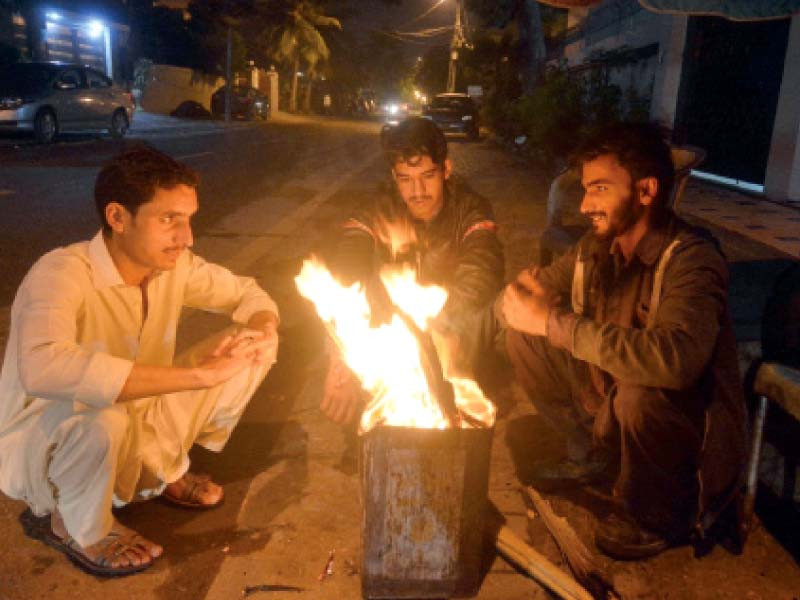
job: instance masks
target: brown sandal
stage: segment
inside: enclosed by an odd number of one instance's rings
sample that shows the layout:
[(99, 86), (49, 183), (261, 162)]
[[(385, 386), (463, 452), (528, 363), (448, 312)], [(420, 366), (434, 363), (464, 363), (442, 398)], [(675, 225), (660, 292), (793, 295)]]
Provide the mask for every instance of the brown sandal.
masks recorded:
[(220, 506), (224, 500), (224, 492), (220, 497), (218, 501), (210, 504), (204, 503), (199, 499), (199, 492), (204, 488), (205, 484), (211, 482), (211, 477), (203, 474), (195, 474), (188, 472), (181, 477), (185, 484), (184, 489), (180, 496), (174, 496), (164, 491), (160, 497), (171, 504), (184, 508), (199, 510), (209, 510)]
[(112, 566), (114, 558), (123, 554), (128, 550), (136, 547), (147, 550), (141, 542), (145, 539), (137, 534), (129, 536), (113, 531), (100, 541), (103, 545), (101, 554), (97, 559), (93, 560), (86, 556), (82, 549), (72, 537), (60, 538), (51, 529), (49, 515), (44, 517), (37, 517), (28, 509), (19, 516), (26, 534), (62, 552), (77, 566), (89, 574), (102, 577), (119, 577), (138, 573), (152, 566), (154, 560), (151, 556), (148, 561), (138, 565)]

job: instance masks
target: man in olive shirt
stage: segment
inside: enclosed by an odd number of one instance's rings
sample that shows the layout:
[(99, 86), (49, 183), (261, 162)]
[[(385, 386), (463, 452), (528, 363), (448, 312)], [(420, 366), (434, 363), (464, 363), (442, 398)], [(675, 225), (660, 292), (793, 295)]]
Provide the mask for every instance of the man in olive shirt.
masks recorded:
[(613, 492), (620, 510), (600, 523), (595, 535), (599, 549), (616, 558), (643, 558), (688, 540), (691, 533), (703, 534), (711, 519), (736, 494), (745, 456), (745, 410), (727, 301), (728, 269), (715, 243), (699, 234), (667, 208), (674, 175), (669, 149), (655, 129), (645, 125), (616, 125), (590, 138), (575, 156), (585, 191), (580, 211), (591, 219), (592, 230), (549, 268), (525, 270), (504, 292), (500, 309), (510, 328), (505, 343), (517, 377), (540, 413), (567, 437), (567, 461), (538, 467), (540, 482), (589, 481), (603, 473), (604, 457), (620, 456)]

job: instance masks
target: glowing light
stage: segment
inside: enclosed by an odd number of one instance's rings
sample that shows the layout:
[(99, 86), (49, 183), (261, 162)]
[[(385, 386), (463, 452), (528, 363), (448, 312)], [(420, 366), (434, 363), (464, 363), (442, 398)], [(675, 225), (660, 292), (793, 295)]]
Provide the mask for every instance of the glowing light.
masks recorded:
[(104, 32), (104, 27), (103, 23), (97, 20), (94, 20), (89, 23), (88, 33), (91, 38), (96, 38), (100, 36)]

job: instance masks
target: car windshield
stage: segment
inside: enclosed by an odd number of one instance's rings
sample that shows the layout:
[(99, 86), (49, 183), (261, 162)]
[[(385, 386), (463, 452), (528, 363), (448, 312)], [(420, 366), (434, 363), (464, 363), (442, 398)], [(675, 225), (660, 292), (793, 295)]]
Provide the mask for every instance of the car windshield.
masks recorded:
[(468, 108), (470, 100), (466, 97), (445, 97), (439, 96), (434, 98), (432, 104), (432, 108), (441, 109), (441, 108), (454, 109), (461, 109)]
[(12, 65), (0, 71), (0, 93), (12, 93), (25, 94), (38, 91), (45, 87), (55, 74), (57, 69), (47, 65), (38, 65), (21, 63)]

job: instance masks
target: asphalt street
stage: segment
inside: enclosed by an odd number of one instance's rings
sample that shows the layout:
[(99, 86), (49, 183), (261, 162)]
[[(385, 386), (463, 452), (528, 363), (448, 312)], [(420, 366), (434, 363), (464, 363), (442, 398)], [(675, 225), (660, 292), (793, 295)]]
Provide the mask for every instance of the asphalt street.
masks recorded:
[[(360, 508), (356, 445), (352, 436), (328, 421), (317, 409), (324, 371), (323, 332), (309, 305), (299, 297), (292, 282), (305, 258), (335, 242), (335, 224), (355, 205), (369, 201), (386, 172), (379, 151), (377, 122), (279, 115), (265, 124), (164, 121), (163, 126), (141, 126), (122, 142), (88, 136), (67, 139), (45, 148), (15, 139), (0, 142), (0, 270), (0, 337), (6, 338), (9, 306), (17, 285), (34, 260), (49, 248), (93, 235), (98, 227), (92, 199), (93, 180), (102, 162), (123, 147), (144, 140), (197, 168), (201, 172), (200, 211), (195, 220), (195, 250), (204, 257), (257, 279), (277, 301), (282, 311), (280, 360), (256, 394), (226, 449), (220, 455), (200, 450), (193, 453), (194, 470), (208, 473), (225, 486), (226, 501), (219, 509), (203, 512), (180, 510), (156, 501), (124, 507), (117, 515), (122, 522), (164, 545), (165, 553), (148, 572), (120, 580), (104, 580), (85, 575), (54, 550), (25, 536), (16, 520), (24, 505), (0, 495), (0, 537), (3, 547), (0, 565), (0, 600), (72, 600), (76, 598), (228, 600), (242, 598), (250, 586), (289, 586), (296, 591), (253, 591), (252, 598), (278, 599), (359, 599)], [(740, 556), (718, 545), (699, 558), (686, 546), (641, 563), (603, 562), (624, 598), (711, 598), (797, 599), (800, 571), (792, 556), (758, 525)], [(514, 274), (536, 257), (536, 240), (544, 225), (547, 180), (487, 138), (474, 144), (455, 139), (449, 144), (456, 172), (493, 203), (506, 249), (507, 277)], [(490, 498), (520, 537), (527, 538), (524, 506), (517, 490), (531, 460), (562, 454), (562, 442), (543, 422), (512, 384), (495, 431), (490, 478)], [(549, 593), (504, 560), (487, 551), (487, 568), (478, 598), (497, 600), (546, 599)], [(589, 545), (596, 515), (608, 510), (608, 496), (604, 490), (584, 489), (571, 494), (548, 497), (557, 513), (567, 518)], [(178, 342), (184, 347), (225, 324), (218, 317), (188, 312), (181, 324)], [(531, 545), (564, 569), (566, 565), (542, 523), (533, 523)], [(332, 550), (336, 550), (332, 576), (320, 578)], [(753, 254), (770, 256), (769, 249), (753, 247)]]

